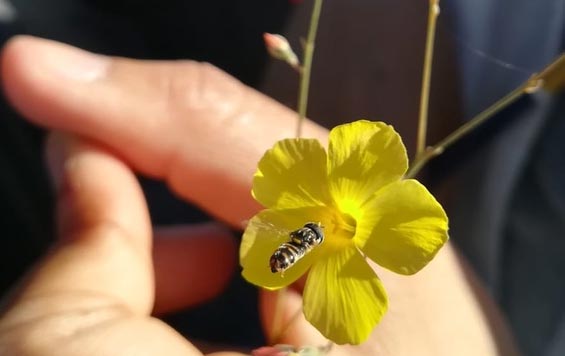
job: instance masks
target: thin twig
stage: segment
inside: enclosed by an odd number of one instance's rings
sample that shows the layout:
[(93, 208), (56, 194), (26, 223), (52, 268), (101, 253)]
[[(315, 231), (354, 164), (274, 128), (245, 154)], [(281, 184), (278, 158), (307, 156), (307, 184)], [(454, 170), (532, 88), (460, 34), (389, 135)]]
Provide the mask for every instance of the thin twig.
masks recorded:
[(414, 178), (427, 163), (432, 159), (443, 153), (445, 149), (472, 131), (500, 111), (516, 101), (524, 95), (533, 93), (543, 87), (544, 78), (543, 74), (535, 74), (528, 80), (511, 92), (496, 102), (491, 106), (476, 116), (446, 137), (441, 141), (435, 145), (424, 150), (422, 154), (415, 160), (405, 175), (405, 178)]
[(311, 73), (312, 64), (315, 46), (315, 42), (323, 0), (315, 0), (311, 16), (308, 34), (304, 45), (303, 64), (300, 73), (299, 95), (298, 102), (298, 119), (296, 131), (296, 136), (297, 138), (301, 137), (303, 124), (306, 116)]
[(429, 6), (426, 41), (425, 48), (424, 65), (423, 69), (419, 116), (418, 125), (416, 158), (424, 154), (425, 149), (428, 123), (429, 100), (430, 92), (430, 86), (432, 70), (433, 54), (437, 20), (440, 11), (439, 4), (439, 0), (429, 0)]

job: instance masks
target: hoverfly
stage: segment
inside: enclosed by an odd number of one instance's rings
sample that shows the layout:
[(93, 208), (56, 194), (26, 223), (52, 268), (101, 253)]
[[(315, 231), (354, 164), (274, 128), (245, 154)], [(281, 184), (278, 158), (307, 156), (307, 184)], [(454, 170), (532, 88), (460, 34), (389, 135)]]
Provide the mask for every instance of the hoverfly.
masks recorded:
[(308, 222), (303, 227), (289, 233), (290, 240), (283, 243), (275, 250), (270, 259), (269, 263), (272, 273), (283, 272), (294, 265), (299, 260), (302, 258), (314, 248), (320, 245), (324, 240), (324, 236), (323, 227), (320, 223)]

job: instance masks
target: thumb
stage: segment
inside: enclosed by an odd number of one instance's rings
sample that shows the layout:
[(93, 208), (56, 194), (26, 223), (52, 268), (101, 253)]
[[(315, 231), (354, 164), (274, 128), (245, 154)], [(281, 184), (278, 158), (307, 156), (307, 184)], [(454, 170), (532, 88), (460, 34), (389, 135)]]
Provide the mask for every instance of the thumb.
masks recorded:
[(48, 142), (48, 159), (57, 194), (59, 239), (56, 245), (31, 274), (22, 289), (20, 300), (36, 300), (38, 296), (53, 296), (53, 303), (60, 307), (71, 307), (69, 302), (63, 302), (60, 298), (77, 299), (86, 295), (93, 297), (103, 296), (106, 301), (119, 305), (136, 314), (149, 314), (153, 305), (153, 294), (154, 288), (151, 250), (151, 228), (148, 213), (142, 192), (134, 175), (128, 167), (99, 146), (70, 136), (56, 134), (50, 136)]
[(51, 251), (30, 274), (13, 301), (0, 320), (0, 354), (20, 355), (126, 355), (202, 355), (191, 344), (165, 324), (148, 316), (153, 304), (154, 283), (150, 249), (151, 232), (148, 214), (140, 188), (131, 170), (102, 147), (76, 138), (62, 135), (56, 135), (49, 138), (49, 160), (58, 194), (60, 239)]

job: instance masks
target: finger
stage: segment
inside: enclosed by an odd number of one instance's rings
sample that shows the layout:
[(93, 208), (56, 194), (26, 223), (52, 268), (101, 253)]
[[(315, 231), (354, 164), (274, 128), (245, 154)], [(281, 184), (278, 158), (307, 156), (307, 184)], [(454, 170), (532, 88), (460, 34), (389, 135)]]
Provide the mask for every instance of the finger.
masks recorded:
[(219, 294), (227, 285), (235, 271), (236, 259), (236, 243), (229, 231), (217, 224), (203, 224), (192, 226), (179, 226), (156, 229), (153, 255), (155, 268), (156, 294), (154, 313), (160, 314), (174, 311), (203, 302)]
[(281, 291), (272, 291), (262, 290), (260, 293), (260, 300), (261, 320), (266, 334), (272, 344), (287, 344), (297, 346), (322, 346), (327, 344), (328, 340), (323, 337), (314, 327), (307, 322), (302, 312), (302, 297), (300, 293), (293, 289), (289, 288)]
[[(251, 179), (256, 163), (264, 152), (275, 140), (295, 135), (296, 113), (244, 85), (210, 65), (186, 61), (139, 61), (98, 56), (55, 42), (28, 37), (16, 37), (5, 46), (2, 58), (2, 76), (6, 93), (14, 105), (31, 120), (43, 126), (68, 130), (97, 140), (112, 148), (136, 169), (149, 175), (167, 180), (174, 191), (236, 227), (259, 208), (250, 196)], [(304, 128), (305, 136), (325, 138), (327, 131), (307, 121)]]
[(101, 296), (109, 303), (117, 304), (135, 314), (147, 314), (152, 309), (154, 284), (150, 250), (151, 246), (151, 235), (149, 219), (142, 192), (135, 177), (128, 167), (102, 148), (68, 136), (54, 135), (48, 139), (49, 164), (57, 189), (60, 241), (29, 277), (19, 300), (45, 300), (44, 310), (71, 308), (74, 300), (87, 301), (99, 300)]

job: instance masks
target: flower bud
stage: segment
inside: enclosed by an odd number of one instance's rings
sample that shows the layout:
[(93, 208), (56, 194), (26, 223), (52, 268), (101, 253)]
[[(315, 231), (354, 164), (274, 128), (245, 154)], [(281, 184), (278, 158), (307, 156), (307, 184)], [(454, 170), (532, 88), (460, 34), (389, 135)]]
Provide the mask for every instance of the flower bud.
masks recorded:
[(286, 38), (281, 35), (277, 34), (264, 33), (263, 35), (266, 47), (270, 55), (275, 58), (286, 62), (293, 67), (299, 67), (299, 61), (297, 57)]

